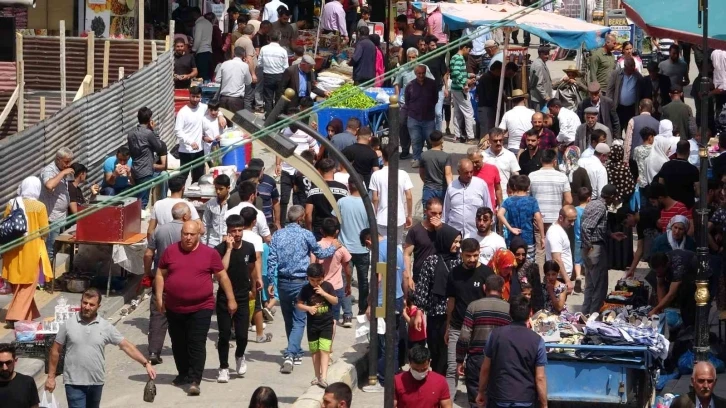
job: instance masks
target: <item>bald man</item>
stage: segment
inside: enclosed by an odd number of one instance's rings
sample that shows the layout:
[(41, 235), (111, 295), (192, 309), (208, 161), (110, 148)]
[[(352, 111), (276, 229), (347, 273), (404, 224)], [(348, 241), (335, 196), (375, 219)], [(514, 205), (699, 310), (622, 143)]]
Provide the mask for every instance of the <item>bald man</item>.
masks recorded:
[(551, 225), (546, 234), (545, 251), (546, 260), (554, 260), (559, 266), (561, 275), (568, 288), (568, 293), (572, 292), (574, 288), (574, 282), (571, 281), (570, 276), (573, 270), (573, 262), (570, 242), (567, 231), (573, 227), (577, 217), (577, 212), (574, 206), (570, 205), (566, 205), (559, 211), (558, 220)]
[(443, 222), (453, 227), (462, 233), (462, 238), (474, 237), (477, 235), (476, 216), (477, 210), (481, 207), (485, 207), (494, 208), (491, 199), (488, 186), (486, 182), (480, 178), (474, 176), (474, 167), (471, 160), (464, 158), (459, 161), (458, 166), (458, 177), (448, 187), (445, 196), (443, 210)]
[(157, 310), (166, 313), (173, 354), (178, 375), (171, 383), (176, 386), (188, 384), (188, 395), (195, 396), (200, 394), (200, 386), (206, 358), (206, 349), (205, 344), (215, 303), (212, 275), (216, 278), (227, 299), (227, 307), (230, 314), (235, 314), (237, 307), (231, 283), (225, 270), (219, 253), (213, 248), (200, 244), (201, 227), (194, 221), (184, 221), (181, 232), (181, 241), (166, 248), (160, 259), (154, 283), (155, 293), (164, 295), (155, 297)]
[(698, 407), (707, 408), (726, 408), (726, 400), (718, 397), (713, 394), (717, 380), (716, 371), (713, 365), (709, 362), (698, 362), (694, 367), (691, 378), (692, 390), (687, 394), (683, 394), (676, 398), (671, 405), (671, 408), (694, 408)]

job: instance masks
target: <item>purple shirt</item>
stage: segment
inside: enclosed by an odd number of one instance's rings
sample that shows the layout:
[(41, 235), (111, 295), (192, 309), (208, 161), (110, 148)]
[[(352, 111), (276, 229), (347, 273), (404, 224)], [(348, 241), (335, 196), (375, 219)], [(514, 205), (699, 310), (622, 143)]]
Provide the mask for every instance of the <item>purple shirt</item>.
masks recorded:
[[(548, 128), (543, 128), (539, 138), (539, 149), (544, 150), (557, 148), (558, 144), (556, 139), (556, 135)], [(523, 136), (520, 143), (520, 149), (526, 149), (526, 137)]]
[(345, 11), (341, 1), (331, 1), (324, 6), (322, 17), (322, 30), (339, 31), (340, 35), (346, 37), (348, 36), (346, 25)]
[(419, 121), (433, 121), (435, 118), (435, 106), (438, 100), (438, 88), (435, 80), (428, 78), (424, 78), (423, 84), (420, 84), (416, 78), (408, 84), (405, 89), (405, 99), (408, 116)]

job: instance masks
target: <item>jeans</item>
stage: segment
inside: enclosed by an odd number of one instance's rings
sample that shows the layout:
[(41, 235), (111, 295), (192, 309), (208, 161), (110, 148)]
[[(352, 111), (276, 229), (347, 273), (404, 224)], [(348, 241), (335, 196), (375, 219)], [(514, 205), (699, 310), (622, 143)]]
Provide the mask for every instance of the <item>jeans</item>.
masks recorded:
[(296, 306), (297, 298), (302, 287), (307, 283), (306, 279), (296, 279), (292, 280), (280, 277), (278, 280), (278, 288), (280, 307), (283, 315), (288, 343), (287, 347), (283, 353), (285, 357), (302, 357), (304, 353), (301, 347), (301, 342), (306, 324), (307, 316), (306, 312), (299, 310)]
[(449, 325), (448, 345), (446, 378), (448, 385), (450, 394), (453, 401), (455, 398), (458, 381), (458, 377), (456, 369), (457, 364), (456, 361), (456, 344), (460, 336), (460, 329), (455, 329)]
[[(281, 171), (280, 178), (280, 214), (283, 221), (287, 220), (287, 212), (288, 206), (290, 202), (290, 196), (293, 190), (293, 176), (285, 171)], [(305, 206), (304, 202), (302, 205)], [(294, 199), (293, 202), (295, 204)], [(282, 223), (284, 226), (284, 222)]]
[(99, 193), (100, 195), (109, 196), (114, 196), (122, 193), (126, 190), (130, 188), (131, 188), (131, 184), (121, 188), (116, 188), (113, 186), (103, 186), (100, 191)]
[(158, 311), (156, 304), (156, 295), (153, 291), (150, 301), (150, 312), (148, 334), (148, 353), (153, 354), (160, 355), (163, 347), (168, 327), (168, 322), (165, 314)]
[(485, 358), (485, 354), (479, 354), (477, 355), (468, 355), (466, 360), (465, 369), (465, 383), (467, 392), (468, 402), (472, 407), (476, 406), (476, 397), (478, 393), (478, 389), (481, 367)]
[(278, 85), (282, 79), (282, 74), (270, 74), (264, 73), (263, 90), (263, 95), (265, 111), (265, 114), (268, 115), (278, 101), (280, 97), (280, 93), (278, 89)]
[(605, 246), (601, 244), (594, 244), (591, 250), (587, 254), (585, 248), (582, 249), (582, 257), (584, 262), (586, 277), (586, 286), (584, 290), (584, 299), (582, 309), (582, 314), (589, 314), (600, 311), (607, 295), (608, 283), (608, 272), (607, 251)]
[(205, 52), (201, 53), (196, 53), (195, 58), (198, 71), (198, 75), (206, 81), (211, 80), (212, 76), (212, 69), (211, 65), (212, 61), (212, 52)]
[(167, 310), (168, 329), (172, 345), (172, 350), (178, 375), (182, 377), (186, 376), (190, 382), (201, 384), (203, 371), (205, 366), (206, 358), (206, 349), (205, 345), (210, 326), (213, 309), (204, 309), (193, 313), (175, 313)]
[(243, 357), (248, 343), (248, 328), (250, 319), (249, 298), (241, 298), (236, 300), (239, 306), (234, 315), (230, 315), (226, 302), (221, 302), (217, 301), (216, 310), (219, 335), (217, 349), (220, 364), (218, 368), (223, 369), (229, 368), (228, 360), (229, 350), (229, 345), (233, 321), (234, 323), (235, 337), (236, 344), (235, 355), (235, 359)]
[(359, 295), (358, 304), (359, 306), (358, 315), (366, 314), (365, 313), (368, 306), (369, 284), (369, 277), (368, 273), (370, 266), (370, 253), (364, 253), (362, 254), (351, 254), (351, 265), (356, 269), (356, 276), (358, 283), (358, 291)]
[(74, 385), (66, 384), (65, 389), (68, 406), (70, 408), (99, 408), (102, 395), (103, 385)]
[[(146, 188), (138, 193), (137, 198), (141, 199), (141, 204), (142, 210), (146, 208), (148, 204), (150, 192), (150, 188)], [(148, 176), (142, 177), (135, 180), (135, 184), (138, 186), (152, 180), (153, 174)]]
[[(203, 157), (205, 153), (202, 151), (192, 153), (187, 153), (179, 152), (180, 165), (183, 166), (196, 160)], [(204, 163), (200, 162), (195, 167), (191, 169), (192, 183), (196, 182), (203, 176), (205, 172)], [(186, 174), (183, 178), (186, 179)], [(187, 174), (186, 171), (183, 173)]]
[[(57, 238), (60, 233), (60, 228), (53, 228), (48, 231), (48, 235), (45, 241), (46, 248), (50, 262), (51, 262), (51, 267), (55, 268), (54, 262), (55, 246), (55, 242)], [(51, 224), (56, 221), (50, 221)]]
[[(341, 309), (343, 310), (343, 318), (352, 318), (352, 311), (351, 296), (345, 296), (345, 291), (344, 287), (339, 289), (335, 289), (335, 292), (338, 299), (338, 303), (332, 307), (334, 321), (339, 321)], [(345, 283), (345, 276), (342, 277)]]
[(423, 149), (424, 141), (429, 138), (434, 129), (435, 121), (419, 121), (409, 116), (407, 119), (407, 125), (410, 137), (412, 143), (413, 157), (414, 160), (420, 160)]
[(445, 195), (445, 189), (435, 189), (424, 186), (422, 192), (422, 204), (425, 209), (426, 202), (430, 199), (434, 197), (438, 198), (443, 202)]
[(443, 88), (439, 90), (437, 102), (435, 106), (435, 129), (443, 132), (442, 125), (444, 117), (443, 108), (444, 96), (444, 92)]
[[(378, 356), (378, 380), (381, 386), (383, 386), (385, 381), (385, 366), (387, 357), (385, 353), (386, 345), (386, 338), (385, 334), (378, 334), (378, 349), (379, 347)], [(398, 345), (399, 339), (398, 330), (400, 323), (404, 302), (402, 297), (395, 300), (395, 305), (396, 311), (394, 337), (394, 346), (393, 348), (394, 352), (393, 361), (399, 362), (399, 349)], [(394, 374), (397, 372), (399, 367), (394, 370)]]

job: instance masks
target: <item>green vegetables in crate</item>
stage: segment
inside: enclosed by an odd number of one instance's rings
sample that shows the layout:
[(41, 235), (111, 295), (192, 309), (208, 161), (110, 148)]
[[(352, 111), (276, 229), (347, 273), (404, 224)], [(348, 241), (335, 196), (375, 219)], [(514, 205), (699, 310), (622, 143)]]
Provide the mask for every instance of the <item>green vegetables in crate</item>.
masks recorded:
[(350, 84), (346, 84), (333, 91), (329, 99), (331, 100), (329, 107), (357, 109), (367, 109), (376, 106), (376, 101), (364, 93), (361, 89), (354, 85)]

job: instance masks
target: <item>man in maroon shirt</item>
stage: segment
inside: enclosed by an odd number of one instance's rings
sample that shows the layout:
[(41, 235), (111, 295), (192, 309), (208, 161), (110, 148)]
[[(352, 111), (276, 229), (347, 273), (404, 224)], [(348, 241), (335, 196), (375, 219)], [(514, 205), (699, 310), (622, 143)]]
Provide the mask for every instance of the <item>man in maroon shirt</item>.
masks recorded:
[(233, 315), (238, 310), (231, 283), (225, 270), (219, 253), (213, 248), (200, 244), (200, 225), (193, 221), (186, 221), (182, 228), (180, 242), (167, 247), (159, 261), (159, 265), (154, 284), (155, 293), (164, 295), (156, 298), (158, 310), (166, 313), (173, 354), (178, 375), (171, 383), (175, 385), (189, 384), (188, 395), (192, 396), (199, 395), (206, 356), (205, 344), (215, 304), (211, 274), (215, 277), (226, 296), (229, 313)]
[(394, 405), (398, 408), (451, 408), (453, 404), (445, 377), (435, 372), (430, 370), (430, 353), (428, 349), (422, 346), (415, 346), (409, 352), (409, 360), (410, 370), (395, 375), (395, 382)]

